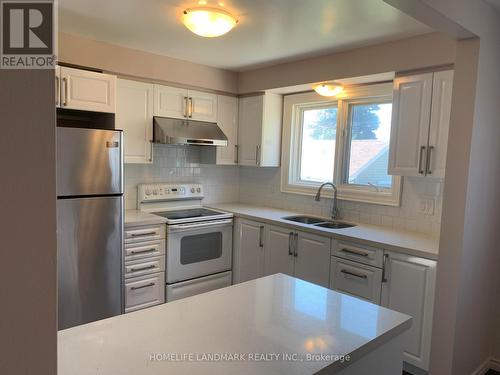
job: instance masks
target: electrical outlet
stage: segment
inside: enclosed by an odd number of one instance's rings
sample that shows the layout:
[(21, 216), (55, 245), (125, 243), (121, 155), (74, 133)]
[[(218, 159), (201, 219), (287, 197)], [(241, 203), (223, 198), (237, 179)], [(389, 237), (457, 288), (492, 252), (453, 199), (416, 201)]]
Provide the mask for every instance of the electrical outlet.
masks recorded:
[(422, 197), (420, 198), (419, 207), (419, 212), (420, 214), (432, 216), (435, 212), (435, 198), (433, 197)]

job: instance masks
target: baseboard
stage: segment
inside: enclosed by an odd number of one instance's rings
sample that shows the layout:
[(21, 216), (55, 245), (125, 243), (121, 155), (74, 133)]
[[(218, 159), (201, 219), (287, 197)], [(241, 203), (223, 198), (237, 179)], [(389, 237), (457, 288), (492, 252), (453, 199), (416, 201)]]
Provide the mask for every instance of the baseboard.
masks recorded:
[(492, 358), (488, 358), (485, 362), (480, 365), (471, 375), (483, 375), (487, 373), (487, 371), (491, 369), (491, 370), (500, 371), (500, 360), (498, 359)]

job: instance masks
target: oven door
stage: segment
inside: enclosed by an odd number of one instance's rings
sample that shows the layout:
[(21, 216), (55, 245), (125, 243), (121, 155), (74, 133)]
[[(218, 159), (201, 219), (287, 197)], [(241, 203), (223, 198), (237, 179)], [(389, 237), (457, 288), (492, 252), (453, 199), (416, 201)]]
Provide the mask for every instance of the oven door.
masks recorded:
[(168, 225), (167, 242), (167, 282), (168, 284), (229, 270), (231, 269), (232, 259), (232, 219), (226, 219), (224, 220), (218, 220), (192, 223)]

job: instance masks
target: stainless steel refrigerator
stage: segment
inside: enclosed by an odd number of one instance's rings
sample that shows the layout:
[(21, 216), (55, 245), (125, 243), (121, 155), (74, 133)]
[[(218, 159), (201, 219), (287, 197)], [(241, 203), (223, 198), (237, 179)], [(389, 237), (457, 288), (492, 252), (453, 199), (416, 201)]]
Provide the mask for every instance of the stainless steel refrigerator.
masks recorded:
[(57, 127), (57, 217), (58, 259), (58, 326), (59, 330), (113, 316), (122, 313), (123, 301), (121, 281), (122, 277), (123, 217), (123, 178), (122, 131)]

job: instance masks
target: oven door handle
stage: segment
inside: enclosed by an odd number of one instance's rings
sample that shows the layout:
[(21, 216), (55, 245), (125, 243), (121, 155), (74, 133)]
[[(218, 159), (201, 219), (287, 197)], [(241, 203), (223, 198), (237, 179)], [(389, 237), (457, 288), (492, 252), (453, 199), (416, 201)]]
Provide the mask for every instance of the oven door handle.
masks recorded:
[(168, 225), (168, 229), (173, 229), (177, 231), (182, 230), (188, 230), (200, 228), (210, 227), (214, 227), (222, 225), (228, 225), (233, 223), (233, 219), (227, 219), (225, 220), (209, 221), (192, 223), (178, 224)]

